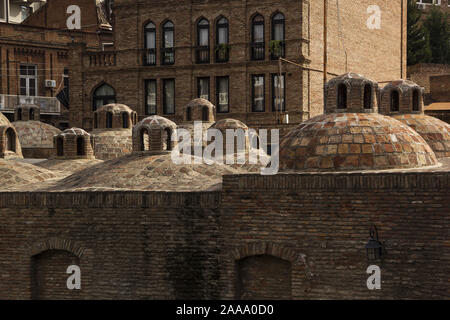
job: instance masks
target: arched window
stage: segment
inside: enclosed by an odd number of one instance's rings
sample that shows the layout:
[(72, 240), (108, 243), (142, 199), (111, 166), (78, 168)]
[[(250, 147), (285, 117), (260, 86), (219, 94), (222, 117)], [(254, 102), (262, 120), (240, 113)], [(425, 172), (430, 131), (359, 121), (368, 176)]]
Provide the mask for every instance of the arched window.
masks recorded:
[(174, 64), (174, 58), (175, 54), (174, 49), (174, 24), (170, 21), (166, 21), (163, 26), (162, 39), (162, 64), (168, 65), (170, 64)]
[(116, 98), (115, 91), (112, 87), (107, 84), (104, 84), (100, 86), (94, 91), (93, 98), (93, 111), (94, 111), (101, 107), (101, 106), (116, 102)]
[(344, 84), (340, 84), (338, 87), (338, 99), (337, 108), (340, 109), (346, 109), (347, 107), (347, 86)]
[(221, 17), (216, 24), (216, 62), (227, 62), (229, 59), (229, 45), (228, 47), (229, 39), (229, 22), (225, 17)]
[(372, 88), (370, 84), (366, 84), (364, 87), (364, 109), (371, 109), (372, 107)]
[(192, 114), (191, 107), (187, 107), (186, 110), (186, 121), (191, 121), (192, 119)]
[(34, 108), (30, 108), (29, 113), (29, 120), (35, 120), (35, 112)]
[(85, 144), (84, 139), (83, 137), (78, 137), (76, 141), (77, 145), (77, 154), (78, 156), (82, 156), (85, 155), (85, 151), (84, 144)]
[(281, 57), (284, 57), (285, 53), (285, 16), (281, 13), (276, 13), (272, 18), (272, 25), (271, 40), (270, 45), (271, 59), (277, 59)]
[(57, 151), (57, 155), (58, 157), (62, 157), (64, 154), (64, 141), (63, 137), (57, 137), (56, 142)]
[(202, 19), (198, 22), (197, 27), (197, 56), (196, 54), (197, 59), (197, 63), (209, 63), (210, 59), (209, 55), (210, 51), (209, 46), (209, 24), (208, 20), (204, 19)]
[(12, 128), (8, 128), (5, 133), (6, 139), (6, 144), (5, 142), (6, 149), (7, 151), (16, 152), (16, 135), (13, 129)]
[(209, 121), (209, 110), (207, 106), (203, 106), (202, 111), (202, 121)]
[(154, 23), (150, 22), (145, 25), (144, 30), (145, 39), (144, 40), (145, 49), (144, 56), (144, 65), (156, 65), (156, 27)]
[(98, 117), (97, 113), (94, 113), (94, 129), (98, 128)]
[(112, 128), (113, 116), (114, 115), (110, 112), (107, 112), (106, 115), (106, 128)]
[(415, 89), (413, 92), (412, 103), (412, 110), (415, 111), (419, 111), (419, 107), (420, 103), (419, 96), (420, 98), (419, 90)]
[(390, 98), (390, 107), (392, 112), (398, 112), (399, 110), (399, 92), (395, 90), (394, 89), (391, 93)]
[(149, 134), (147, 129), (143, 128), (140, 133), (140, 147), (141, 151), (148, 151), (149, 149)]
[(252, 60), (265, 60), (265, 56), (264, 25), (264, 17), (258, 14), (252, 20), (252, 33), (251, 56)]
[(129, 128), (129, 117), (128, 113), (124, 112), (123, 111), (122, 116), (123, 128)]
[(17, 110), (17, 120), (20, 121), (22, 120), (22, 110), (23, 109), (19, 108)]

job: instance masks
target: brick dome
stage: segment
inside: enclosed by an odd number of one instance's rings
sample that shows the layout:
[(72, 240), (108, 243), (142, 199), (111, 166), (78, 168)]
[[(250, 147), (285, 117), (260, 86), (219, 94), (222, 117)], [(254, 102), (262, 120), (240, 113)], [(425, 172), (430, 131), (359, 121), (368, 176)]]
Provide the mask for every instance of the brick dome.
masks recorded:
[(62, 132), (59, 129), (48, 124), (38, 121), (20, 121), (16, 122), (11, 123), (15, 128), (18, 134), (19, 140), (21, 144), (22, 148), (53, 148), (53, 137)]
[(93, 127), (95, 129), (131, 129), (133, 125), (137, 124), (137, 113), (127, 106), (128, 105), (114, 103), (110, 104), (104, 105), (98, 109), (94, 112)]
[(248, 130), (248, 127), (244, 123), (240, 121), (235, 119), (227, 118), (228, 119), (223, 119), (218, 121), (211, 126), (211, 128), (220, 130), (221, 131), (228, 129), (243, 129), (244, 131)]
[(138, 152), (147, 151), (156, 152), (169, 151), (173, 149), (175, 145), (175, 142), (171, 141), (171, 137), (174, 133), (176, 134), (177, 125), (172, 121), (166, 118), (156, 115), (145, 118), (133, 127), (132, 137), (133, 145), (133, 152)]
[(94, 140), (92, 136), (84, 130), (80, 128), (70, 128), (65, 130), (57, 135), (55, 135), (53, 140), (54, 144), (54, 158), (59, 159), (95, 159), (93, 150)]
[(412, 81), (400, 79), (389, 83), (381, 90), (380, 97), (380, 113), (385, 115), (406, 114), (419, 114), (423, 113), (423, 95), (424, 89)]
[(392, 118), (374, 113), (335, 113), (315, 117), (301, 124), (285, 136), (280, 145), (280, 169), (286, 171), (294, 170), (307, 171), (335, 171), (406, 168), (413, 168), (438, 164), (435, 154), (421, 136), (409, 127)]
[(192, 100), (185, 106), (184, 117), (184, 121), (194, 121), (215, 122), (215, 106), (209, 101), (205, 99), (201, 98), (197, 98)]
[(435, 153), (437, 158), (441, 158), (450, 157), (450, 125), (436, 118), (422, 114), (402, 114), (400, 115), (393, 115), (394, 118), (409, 126), (417, 132), (428, 144)]

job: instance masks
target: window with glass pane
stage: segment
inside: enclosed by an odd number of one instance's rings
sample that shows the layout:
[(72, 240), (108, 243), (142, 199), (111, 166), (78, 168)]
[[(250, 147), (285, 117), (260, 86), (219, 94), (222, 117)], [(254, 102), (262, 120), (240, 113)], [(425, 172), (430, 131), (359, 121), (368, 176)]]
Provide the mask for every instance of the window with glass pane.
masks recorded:
[(175, 80), (173, 79), (164, 79), (163, 82), (163, 93), (164, 97), (163, 102), (163, 110), (164, 114), (174, 114), (175, 112)]
[(163, 29), (163, 44), (164, 48), (173, 48), (174, 46), (174, 26), (172, 22), (169, 21), (165, 23)]
[(146, 106), (145, 111), (147, 115), (152, 115), (157, 114), (157, 104), (156, 106), (157, 100), (157, 85), (156, 80), (146, 80), (145, 83), (146, 100), (145, 101)]
[(144, 61), (144, 65), (155, 65), (156, 63), (156, 29), (155, 25), (151, 22), (149, 22), (145, 27), (145, 44)]
[(209, 101), (210, 99), (210, 78), (208, 77), (201, 77), (203, 78), (198, 78), (198, 97), (201, 98), (205, 99)]
[(253, 76), (252, 77), (252, 88), (253, 102), (252, 106), (253, 112), (264, 112), (265, 110), (265, 103), (264, 92), (265, 94), (264, 85), (264, 75), (255, 75)]
[(163, 25), (162, 42), (162, 64), (168, 65), (169, 64), (174, 64), (174, 54), (175, 56), (174, 47), (174, 26), (172, 22), (168, 21)]
[(264, 60), (265, 56), (264, 28), (264, 18), (260, 15), (258, 15), (253, 18), (252, 23), (252, 29), (251, 60)]
[(272, 40), (283, 41), (284, 39), (284, 15), (280, 13), (277, 13), (273, 18), (273, 25)]
[(209, 44), (209, 23), (207, 20), (203, 19), (198, 23), (198, 45), (201, 46), (208, 46)]
[(272, 76), (272, 110), (275, 111), (285, 111), (285, 75), (283, 74), (280, 76), (279, 74), (275, 74), (273, 75)]
[(229, 78), (230, 77), (227, 76), (223, 77), (217, 77), (216, 87), (216, 96), (217, 112), (222, 113), (230, 112), (229, 111)]
[(0, 0), (0, 21), (6, 21), (6, 0)]
[(228, 42), (228, 21), (227, 19), (223, 17), (218, 21), (217, 28), (217, 44), (227, 44)]
[(110, 86), (106, 84), (103, 84), (94, 91), (93, 100), (93, 111), (97, 110), (99, 108), (104, 105), (110, 104), (116, 102), (115, 90)]
[(20, 88), (19, 89), (20, 95), (31, 96), (36, 96), (37, 94), (37, 77), (36, 66), (32, 65), (20, 65), (19, 70), (19, 84)]

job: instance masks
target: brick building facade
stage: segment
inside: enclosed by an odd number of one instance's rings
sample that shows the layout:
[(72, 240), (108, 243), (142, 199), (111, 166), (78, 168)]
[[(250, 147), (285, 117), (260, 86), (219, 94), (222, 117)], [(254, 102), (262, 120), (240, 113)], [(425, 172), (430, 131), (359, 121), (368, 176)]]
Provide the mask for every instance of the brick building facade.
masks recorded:
[[(78, 5), (82, 8), (82, 23), (89, 24), (89, 27), (79, 30), (67, 30), (66, 20), (69, 16), (66, 12), (67, 7), (60, 1), (50, 0), (21, 23), (0, 23), (0, 109), (12, 122), (15, 105), (33, 102), (41, 107), (42, 120), (60, 126), (68, 126), (68, 116), (64, 114), (67, 110), (69, 97), (68, 92), (64, 94), (66, 105), (61, 104), (56, 96), (69, 86), (69, 44), (73, 42), (83, 42), (92, 50), (102, 50), (103, 43), (112, 43), (112, 35), (111, 26), (107, 27), (103, 25), (94, 0), (88, 0), (78, 1)], [(69, 5), (70, 0), (64, 3)], [(54, 80), (49, 82), (45, 80)]]
[[(91, 129), (95, 101), (101, 101), (103, 92), (109, 91), (110, 100), (130, 106), (141, 118), (156, 113), (178, 122), (184, 118), (182, 107), (196, 97), (208, 98), (217, 108), (217, 119), (226, 118), (239, 119), (251, 126), (268, 126), (276, 124), (288, 114), (290, 123), (297, 123), (322, 113), (322, 91), (325, 79), (350, 69), (382, 82), (406, 76), (406, 1), (381, 2), (361, 1), (356, 4), (347, 2), (337, 5), (331, 2), (290, 0), (280, 2), (268, 1), (228, 1), (225, 8), (222, 1), (153, 1), (119, 0), (114, 2), (115, 52), (95, 54), (78, 43), (71, 51), (71, 86), (77, 87), (72, 92), (71, 125)], [(368, 14), (364, 14), (369, 6), (378, 3), (383, 13), (382, 28), (373, 30), (367, 27)], [(278, 82), (279, 63), (276, 58), (280, 55), (297, 64), (282, 63), (282, 80)], [(385, 68), (377, 67), (381, 60)]]

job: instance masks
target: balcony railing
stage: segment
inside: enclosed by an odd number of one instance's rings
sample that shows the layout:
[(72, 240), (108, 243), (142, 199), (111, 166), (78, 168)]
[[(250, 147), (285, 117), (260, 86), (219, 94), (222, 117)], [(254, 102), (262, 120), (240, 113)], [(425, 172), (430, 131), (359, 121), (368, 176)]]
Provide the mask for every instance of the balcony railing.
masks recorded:
[(219, 63), (228, 62), (229, 60), (229, 48), (227, 47), (222, 46), (218, 45), (220, 46), (216, 46), (215, 51), (215, 61)]
[(265, 43), (263, 42), (257, 42), (255, 43), (251, 43), (251, 60), (264, 60), (265, 58)]
[(270, 52), (270, 56), (272, 60), (276, 60), (280, 58), (280, 57), (283, 58), (285, 57), (285, 42), (283, 41), (278, 41), (280, 42), (275, 42), (271, 45)]
[(175, 63), (175, 49), (173, 48), (162, 48), (161, 51), (161, 64), (166, 65), (171, 65)]
[(156, 49), (144, 49), (143, 56), (143, 65), (146, 66), (152, 66), (156, 65)]
[(91, 52), (93, 53), (88, 53), (89, 57), (89, 66), (91, 67), (106, 66), (115, 66), (116, 64), (116, 53), (114, 52)]
[(59, 100), (55, 97), (51, 97), (31, 96), (10, 95), (0, 94), (0, 111), (8, 113), (14, 112), (15, 106), (23, 104), (34, 104), (40, 107), (40, 114), (60, 114), (60, 104)]
[(209, 63), (210, 61), (210, 50), (209, 46), (198, 46), (196, 49), (196, 62), (200, 64), (203, 63)]

